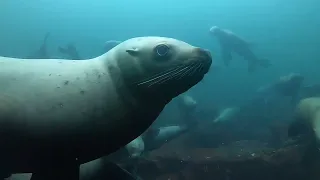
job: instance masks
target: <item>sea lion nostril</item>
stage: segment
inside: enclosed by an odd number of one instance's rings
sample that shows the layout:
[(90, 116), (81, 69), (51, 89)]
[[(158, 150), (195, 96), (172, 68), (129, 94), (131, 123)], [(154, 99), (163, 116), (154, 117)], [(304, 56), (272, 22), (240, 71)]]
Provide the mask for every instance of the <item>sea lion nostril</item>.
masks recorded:
[(211, 52), (207, 49), (203, 49), (207, 55), (211, 58), (212, 58)]
[(197, 56), (203, 57), (207, 59), (211, 59), (212, 57), (210, 51), (206, 49), (199, 48), (195, 48), (194, 51), (195, 53), (196, 51)]

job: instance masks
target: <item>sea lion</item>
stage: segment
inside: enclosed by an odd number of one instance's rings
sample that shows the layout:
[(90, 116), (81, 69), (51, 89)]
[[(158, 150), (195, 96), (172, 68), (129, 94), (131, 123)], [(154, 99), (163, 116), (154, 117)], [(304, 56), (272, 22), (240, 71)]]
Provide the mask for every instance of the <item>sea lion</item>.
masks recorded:
[(255, 71), (257, 65), (259, 65), (266, 68), (270, 66), (270, 62), (266, 59), (260, 59), (251, 51), (249, 43), (244, 40), (229, 30), (225, 29), (222, 29), (216, 26), (212, 26), (209, 31), (213, 36), (217, 37), (220, 45), (221, 50), (222, 58), (227, 67), (232, 59), (232, 52), (234, 52), (238, 54), (248, 61), (248, 71), (251, 72)]
[(179, 101), (179, 107), (180, 111), (194, 111), (197, 106), (197, 102), (192, 96), (185, 94), (183, 94), (178, 97)]
[(145, 148), (145, 144), (143, 139), (142, 136), (138, 136), (138, 137), (126, 145), (125, 148), (127, 151), (129, 155), (129, 157), (135, 158), (140, 156), (143, 152)]
[(48, 59), (51, 57), (48, 55), (47, 48), (47, 41), (50, 34), (51, 33), (47, 32), (39, 49), (30, 55), (25, 58), (30, 59)]
[(301, 96), (304, 98), (312, 97), (316, 97), (320, 96), (320, 84), (313, 84), (309, 85), (306, 86), (302, 87), (301, 88)]
[(219, 117), (216, 117), (213, 121), (213, 123), (216, 123), (227, 122), (234, 119), (235, 118), (236, 118), (240, 110), (240, 108), (238, 107), (228, 107), (230, 108), (226, 108), (222, 110), (218, 116)]
[(96, 178), (94, 177), (100, 177), (97, 179), (105, 179), (111, 176), (109, 175), (113, 173), (113, 176), (124, 174), (120, 172), (114, 173), (115, 172), (109, 173), (110, 174), (104, 172), (109, 170), (110, 166), (110, 162), (119, 162), (124, 165), (124, 169), (137, 179), (141, 179), (137, 173), (137, 169), (138, 161), (144, 157), (145, 155), (154, 150), (159, 148), (166, 143), (170, 142), (172, 139), (176, 138), (189, 130), (189, 128), (185, 125), (175, 125), (171, 126), (167, 126), (156, 128), (151, 127), (144, 133), (116, 152), (108, 156), (103, 157), (88, 163), (81, 165), (80, 174), (80, 180), (91, 180)]
[(69, 56), (67, 57), (73, 60), (78, 60), (82, 59), (75, 45), (71, 43), (70, 43), (64, 47), (60, 46), (58, 47), (58, 51), (63, 54)]
[(5, 57), (0, 57), (1, 70), (0, 75), (1, 86), (0, 91), (0, 143), (2, 150), (0, 157), (2, 177), (11, 173), (33, 172), (32, 180), (44, 179), (79, 180), (79, 165), (111, 153), (125, 145), (145, 131), (153, 122), (164, 108), (173, 98), (186, 91), (201, 81), (210, 68), (212, 61), (210, 53), (205, 50), (175, 39), (162, 37), (138, 37), (125, 41), (106, 53), (96, 58), (79, 61), (75, 61), (56, 59), (44, 60), (31, 59), (27, 60)]
[(300, 135), (308, 135), (309, 137), (313, 137), (314, 140), (319, 143), (320, 141), (320, 97), (309, 97), (311, 98), (306, 98), (301, 100), (297, 106), (295, 115), (295, 119), (291, 125), (289, 127), (288, 132), (288, 136), (290, 137), (294, 137)]
[(143, 136), (144, 140), (145, 152), (149, 152), (151, 151), (159, 148), (166, 143), (186, 132), (191, 128), (188, 124), (184, 124), (186, 125), (176, 125), (168, 126), (157, 128), (152, 128), (147, 131), (152, 131), (153, 136), (151, 135), (145, 134), (147, 135)]
[[(117, 168), (110, 162), (120, 163), (124, 165), (124, 170), (128, 172), (136, 179), (142, 179), (137, 175), (136, 169), (138, 164), (137, 162), (147, 153), (160, 147), (166, 143), (187, 131), (185, 126), (177, 126), (168, 126), (157, 128), (150, 128), (145, 132), (141, 135), (116, 152), (98, 159), (81, 165), (80, 168), (80, 180), (108, 179), (111, 175), (117, 178), (124, 173), (120, 173), (118, 169), (117, 172), (110, 172), (110, 166), (112, 170)], [(29, 180), (27, 179), (20, 179), (23, 180)]]
[(305, 77), (300, 74), (296, 73), (290, 73), (290, 74), (283, 76), (280, 77), (277, 81), (266, 86), (264, 86), (260, 87), (257, 91), (258, 96), (256, 97), (263, 99), (264, 103), (268, 103), (271, 99), (278, 99), (280, 95), (281, 96), (288, 97), (292, 98), (290, 100), (293, 105), (295, 105), (298, 101), (301, 88), (303, 84), (304, 78)]
[(187, 94), (183, 94), (177, 97), (177, 106), (179, 110), (180, 117), (187, 126), (196, 126), (198, 122), (197, 122), (195, 117), (196, 115), (197, 105), (197, 101), (191, 96)]

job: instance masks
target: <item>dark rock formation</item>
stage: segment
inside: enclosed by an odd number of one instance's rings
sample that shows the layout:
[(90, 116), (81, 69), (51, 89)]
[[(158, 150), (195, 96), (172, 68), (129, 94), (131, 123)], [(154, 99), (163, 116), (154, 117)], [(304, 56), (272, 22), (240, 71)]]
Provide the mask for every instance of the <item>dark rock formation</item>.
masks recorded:
[(179, 142), (174, 140), (161, 148), (149, 154), (145, 159), (140, 161), (138, 168), (138, 174), (145, 180), (290, 180), (311, 180), (320, 179), (320, 160), (316, 151), (310, 151), (311, 145), (305, 141), (288, 141), (282, 148), (276, 149), (268, 148), (265, 143), (261, 143), (257, 141), (239, 141), (228, 145), (215, 148), (187, 148), (179, 146)]

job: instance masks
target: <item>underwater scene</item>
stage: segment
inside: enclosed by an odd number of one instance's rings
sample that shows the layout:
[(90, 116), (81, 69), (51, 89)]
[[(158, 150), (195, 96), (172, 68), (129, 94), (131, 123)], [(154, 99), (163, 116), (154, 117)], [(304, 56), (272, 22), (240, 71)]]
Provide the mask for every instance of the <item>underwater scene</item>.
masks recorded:
[(186, 0), (113, 0), (44, 0), (40, 1), (12, 0), (0, 0), (0, 178), (10, 180), (320, 180), (320, 2), (313, 0), (200, 0), (196, 1)]

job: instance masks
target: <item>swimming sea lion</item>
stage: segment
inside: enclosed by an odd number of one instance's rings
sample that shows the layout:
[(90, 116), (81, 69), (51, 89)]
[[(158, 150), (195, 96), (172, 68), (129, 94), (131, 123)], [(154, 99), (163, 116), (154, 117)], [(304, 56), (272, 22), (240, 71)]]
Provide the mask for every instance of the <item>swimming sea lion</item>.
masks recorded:
[(50, 34), (49, 32), (47, 33), (46, 33), (43, 41), (39, 49), (32, 54), (28, 56), (27, 55), (27, 59), (48, 59), (51, 57), (48, 55), (47, 48), (47, 41)]
[(107, 52), (113, 48), (121, 43), (121, 41), (115, 40), (109, 40), (105, 42), (103, 50), (103, 53)]
[(63, 47), (59, 46), (58, 49), (59, 52), (63, 54), (69, 56), (67, 57), (73, 60), (78, 60), (82, 59), (75, 45), (71, 43), (70, 42), (67, 46)]
[(181, 111), (194, 111), (194, 110), (197, 106), (197, 101), (191, 96), (186, 94), (182, 94), (182, 95), (178, 97), (179, 101), (179, 107)]
[(138, 136), (138, 137), (126, 145), (125, 148), (127, 151), (130, 157), (134, 158), (140, 156), (143, 152), (145, 148), (145, 144), (143, 139), (142, 136)]
[(222, 29), (216, 26), (214, 26), (210, 28), (209, 32), (214, 36), (218, 38), (221, 50), (222, 57), (224, 62), (227, 67), (232, 59), (232, 52), (234, 52), (238, 54), (248, 61), (248, 71), (251, 72), (255, 71), (256, 66), (259, 65), (263, 67), (268, 67), (271, 65), (269, 61), (265, 59), (260, 59), (250, 50), (249, 43), (244, 40), (229, 30), (225, 29)]
[(320, 96), (320, 84), (313, 84), (309, 85), (306, 86), (302, 87), (301, 88), (301, 96), (305, 98), (312, 97), (316, 97)]
[(259, 97), (264, 99), (264, 102), (267, 103), (272, 99), (278, 99), (279, 96), (290, 97), (291, 99), (291, 103), (295, 105), (298, 101), (301, 88), (305, 77), (297, 73), (290, 73), (290, 74), (280, 77), (277, 81), (266, 86), (260, 87), (257, 92), (258, 92)]
[(222, 110), (218, 116), (219, 117), (216, 117), (213, 121), (213, 123), (217, 123), (226, 122), (232, 120), (237, 117), (238, 112), (239, 114), (240, 108), (238, 107), (228, 107), (230, 108), (226, 108)]
[(43, 60), (32, 59), (28, 60), (4, 57), (0, 57), (1, 70), (0, 75), (1, 86), (0, 91), (0, 143), (2, 150), (0, 157), (2, 176), (12, 173), (33, 172), (32, 180), (53, 180), (60, 179), (79, 180), (79, 165), (111, 153), (125, 145), (145, 131), (154, 121), (166, 105), (175, 97), (191, 88), (199, 82), (209, 70), (212, 60), (209, 52), (176, 39), (161, 37), (139, 37), (127, 40), (106, 53), (96, 58), (79, 61), (75, 61), (57, 59)]
[(197, 101), (191, 96), (186, 94), (183, 94), (177, 97), (177, 103), (180, 115), (180, 117), (184, 122), (187, 126), (194, 126), (194, 128), (197, 124), (196, 118), (195, 117), (197, 105)]

